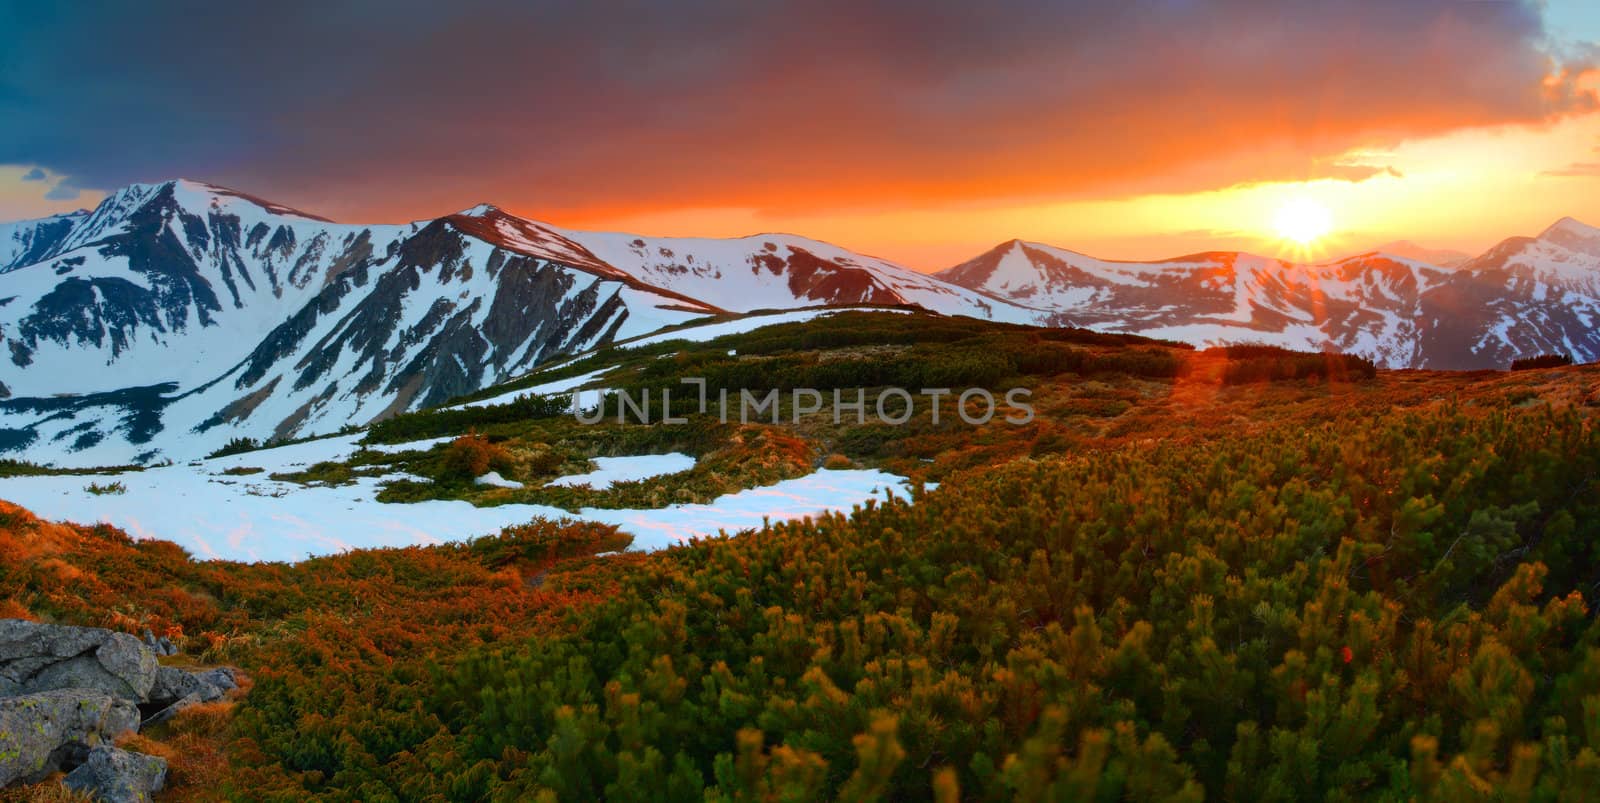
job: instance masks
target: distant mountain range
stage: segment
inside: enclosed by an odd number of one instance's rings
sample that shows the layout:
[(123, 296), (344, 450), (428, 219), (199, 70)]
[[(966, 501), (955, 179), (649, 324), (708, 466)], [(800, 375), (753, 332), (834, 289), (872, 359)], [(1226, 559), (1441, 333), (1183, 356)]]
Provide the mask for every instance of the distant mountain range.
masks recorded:
[(1480, 256), (1441, 265), (1398, 254), (1375, 251), (1321, 264), (1302, 264), (1237, 252), (1208, 252), (1154, 262), (1107, 261), (1042, 244), (1013, 240), (935, 276), (951, 283), (1047, 312), (1046, 323), (1135, 333), (1205, 345), (1256, 341), (1305, 350), (1334, 350), (1363, 355), (1386, 367), (1450, 369), (1504, 368), (1516, 357), (1552, 352), (1563, 352), (1584, 363), (1600, 356), (1600, 230), (1568, 218), (1555, 223), (1538, 236), (1509, 238)]
[(1405, 245), (1317, 265), (1302, 265), (1242, 253), (1214, 252), (1149, 263), (1107, 261), (1037, 243), (1012, 241), (933, 276), (807, 238), (774, 234), (727, 240), (568, 231), (484, 205), (432, 220), (380, 227), (341, 224), (214, 185), (182, 180), (130, 186), (112, 194), (93, 210), (0, 226), (0, 456), (83, 464), (185, 459), (207, 453), (234, 437), (274, 438), (321, 433), (426, 406), (515, 377), (541, 364), (678, 323), (720, 314), (826, 305), (911, 305), (942, 313), (1022, 323), (1083, 326), (1208, 344), (1254, 342), (1359, 353), (1391, 367), (1500, 368), (1519, 356), (1557, 350), (1588, 362), (1600, 355), (1600, 231), (1567, 218), (1534, 238), (1511, 238), (1475, 259)]

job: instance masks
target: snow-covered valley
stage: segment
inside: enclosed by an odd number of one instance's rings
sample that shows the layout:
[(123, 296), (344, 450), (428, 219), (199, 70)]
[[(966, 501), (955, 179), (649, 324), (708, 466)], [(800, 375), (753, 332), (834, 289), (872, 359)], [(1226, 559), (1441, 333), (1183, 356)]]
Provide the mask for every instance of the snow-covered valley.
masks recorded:
[[(706, 504), (679, 504), (656, 509), (583, 509), (573, 512), (546, 505), (510, 504), (482, 507), (460, 500), (434, 500), (412, 503), (378, 503), (379, 486), (400, 476), (357, 477), (347, 485), (322, 486), (270, 479), (273, 473), (297, 471), (324, 461), (346, 460), (362, 448), (360, 435), (347, 435), (190, 463), (109, 474), (13, 477), (0, 480), (0, 497), (26, 507), (42, 518), (114, 525), (137, 537), (174, 541), (198, 559), (249, 561), (293, 561), (355, 549), (437, 544), (491, 534), (534, 518), (577, 519), (613, 524), (634, 537), (631, 549), (654, 550), (686, 542), (690, 538), (761, 527), (763, 523), (844, 511), (886, 494), (907, 494), (903, 478), (877, 470), (818, 470), (810, 475), (726, 495)], [(594, 476), (563, 478), (575, 484), (645, 477), (692, 467), (693, 458), (667, 455), (602, 459)], [(448, 438), (399, 445), (365, 447), (388, 452), (430, 449)]]

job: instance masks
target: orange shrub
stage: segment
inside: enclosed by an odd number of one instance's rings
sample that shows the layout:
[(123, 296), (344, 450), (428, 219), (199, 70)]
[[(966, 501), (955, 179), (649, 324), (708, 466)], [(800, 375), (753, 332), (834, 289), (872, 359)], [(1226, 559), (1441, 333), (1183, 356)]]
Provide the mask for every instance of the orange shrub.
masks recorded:
[(512, 463), (511, 456), (505, 448), (476, 433), (470, 433), (457, 438), (448, 445), (444, 463), (451, 475), (467, 478), (475, 478), (485, 474), (492, 470), (500, 471), (509, 469)]

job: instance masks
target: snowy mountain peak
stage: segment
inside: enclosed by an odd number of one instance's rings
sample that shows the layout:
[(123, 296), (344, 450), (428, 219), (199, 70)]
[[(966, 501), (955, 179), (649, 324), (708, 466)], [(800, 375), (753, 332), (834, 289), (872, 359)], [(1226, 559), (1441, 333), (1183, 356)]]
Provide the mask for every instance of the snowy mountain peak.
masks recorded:
[(500, 208), (492, 204), (486, 203), (481, 203), (455, 213), (455, 216), (464, 217), (483, 217), (503, 212)]
[(1547, 227), (1537, 238), (1546, 240), (1567, 237), (1574, 237), (1591, 238), (1600, 237), (1600, 228), (1593, 227), (1572, 217), (1564, 217)]
[(1570, 217), (1565, 217), (1545, 229), (1536, 239), (1540, 242), (1550, 244), (1566, 250), (1593, 257), (1600, 257), (1600, 230)]

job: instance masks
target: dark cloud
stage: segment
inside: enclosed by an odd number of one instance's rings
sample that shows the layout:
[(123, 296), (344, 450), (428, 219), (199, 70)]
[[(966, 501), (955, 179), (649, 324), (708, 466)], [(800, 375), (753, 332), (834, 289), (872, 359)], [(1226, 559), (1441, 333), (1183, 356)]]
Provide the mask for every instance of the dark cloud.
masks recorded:
[(46, 180), (46, 174), (41, 168), (35, 167), (22, 176), (21, 180), (25, 182), (39, 182)]
[(1338, 153), (1468, 126), (1538, 121), (1595, 107), (1595, 97), (1577, 86), (1588, 64), (1553, 61), (1536, 3), (1362, 0), (1345, 3), (1165, 0), (1119, 3), (1046, 1), (701, 0), (567, 3), (430, 2), (221, 4), (196, 2), (35, 4), (0, 2), (0, 163), (39, 164), (94, 188), (178, 175), (210, 179), (341, 216), (414, 217), (490, 199), (527, 213), (622, 212), (693, 206), (748, 206), (776, 212), (1022, 197), (1188, 190), (1264, 180), (1359, 176), (1364, 167), (1330, 163)]

